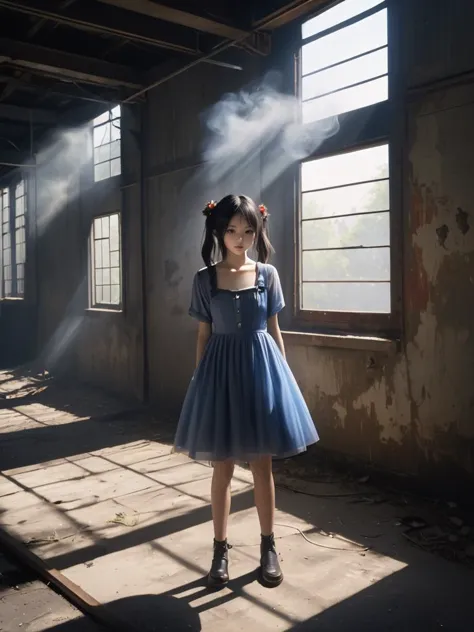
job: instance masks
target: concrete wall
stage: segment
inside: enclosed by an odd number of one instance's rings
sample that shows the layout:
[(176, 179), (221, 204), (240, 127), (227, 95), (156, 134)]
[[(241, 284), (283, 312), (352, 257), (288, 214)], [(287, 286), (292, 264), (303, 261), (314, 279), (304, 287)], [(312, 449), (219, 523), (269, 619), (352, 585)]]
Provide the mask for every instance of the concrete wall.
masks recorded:
[[(121, 177), (93, 184), (91, 165), (87, 163), (81, 170), (74, 164), (67, 173), (68, 185), (65, 193), (55, 184), (64, 177), (59, 172), (60, 167), (47, 159), (45, 167), (38, 170), (37, 187), (41, 194), (38, 198), (37, 262), (38, 282), (38, 363), (52, 370), (72, 373), (83, 379), (130, 397), (143, 398), (143, 347), (141, 229), (141, 182), (140, 121), (139, 110), (122, 108), (122, 148), (123, 164)], [(88, 309), (88, 240), (93, 216), (119, 211), (122, 215), (123, 281), (124, 311)]]
[[(28, 289), (24, 299), (11, 299), (0, 301), (0, 367), (4, 368), (25, 363), (36, 355), (37, 339), (36, 267), (35, 263), (36, 257), (35, 237), (36, 233), (36, 191), (34, 172), (26, 171), (22, 175), (27, 184), (28, 194), (28, 203), (26, 215), (26, 227), (27, 235), (25, 273), (25, 285)], [(10, 185), (11, 177), (7, 177), (0, 184), (2, 188)], [(11, 174), (14, 178), (19, 176), (18, 172)]]

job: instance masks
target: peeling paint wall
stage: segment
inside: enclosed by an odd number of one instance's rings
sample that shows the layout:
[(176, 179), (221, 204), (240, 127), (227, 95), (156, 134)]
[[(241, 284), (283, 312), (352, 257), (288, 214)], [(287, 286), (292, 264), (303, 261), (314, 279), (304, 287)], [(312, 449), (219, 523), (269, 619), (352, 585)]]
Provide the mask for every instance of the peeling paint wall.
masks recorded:
[[(428, 88), (406, 91), (407, 136), (404, 145), (406, 172), (404, 179), (403, 235), (404, 261), (402, 270), (404, 315), (402, 350), (395, 355), (375, 354), (375, 367), (368, 368), (367, 353), (295, 346), (288, 350), (289, 358), (313, 412), (324, 447), (353, 456), (393, 471), (441, 478), (449, 476), (452, 481), (474, 476), (474, 267), (474, 179), (472, 175), (472, 153), (474, 145), (474, 83), (447, 86), (435, 83), (458, 70), (474, 69), (472, 38), (467, 42), (458, 36), (465, 26), (458, 2), (444, 8), (449, 15), (452, 30), (446, 30), (440, 7), (425, 3), (404, 3), (403, 22), (418, 40), (413, 47), (408, 39), (407, 48), (415, 57), (405, 59), (406, 85), (411, 89), (416, 82), (434, 81)], [(443, 47), (423, 47), (424, 38), (437, 43), (447, 38), (452, 44), (449, 61), (442, 58), (446, 51)], [(422, 34), (427, 22), (419, 19), (421, 14), (438, 26), (438, 31)], [(458, 67), (454, 54), (460, 54)]]
[[(474, 424), (472, 420), (474, 305), (472, 256), (474, 245), (474, 179), (471, 175), (471, 152), (474, 145), (474, 86), (442, 87), (435, 82), (474, 67), (472, 45), (457, 36), (465, 30), (465, 2), (435, 5), (425, 0), (415, 3), (401, 2), (391, 16), (399, 20), (404, 42), (402, 47), (405, 100), (406, 135), (403, 146), (402, 268), (396, 272), (402, 276), (404, 321), (400, 351), (368, 352), (361, 343), (360, 350), (288, 344), (288, 358), (321, 433), (321, 447), (394, 471), (428, 477), (449, 475), (452, 480), (474, 475)], [(150, 391), (153, 401), (177, 414), (193, 368), (196, 330), (187, 313), (193, 271), (201, 265), (199, 255), (202, 221), (197, 212), (203, 201), (227, 191), (215, 191), (194, 179), (200, 168), (191, 166), (199, 150), (199, 115), (221, 92), (238, 88), (241, 78), (204, 66), (161, 87), (150, 95), (148, 114), (149, 134), (147, 172), (150, 357)], [(272, 210), (272, 238), (277, 250), (276, 260), (289, 303), (293, 273), (289, 264), (294, 244), (286, 221), (293, 185), (283, 179), (264, 195)], [(290, 308), (281, 318), (285, 327), (291, 327)], [(433, 82), (429, 89), (415, 90), (417, 85)], [(191, 94), (195, 103), (182, 103)], [(445, 33), (444, 24), (450, 23), (450, 33)], [(425, 32), (427, 19), (432, 31)], [(172, 135), (168, 123), (175, 125)]]

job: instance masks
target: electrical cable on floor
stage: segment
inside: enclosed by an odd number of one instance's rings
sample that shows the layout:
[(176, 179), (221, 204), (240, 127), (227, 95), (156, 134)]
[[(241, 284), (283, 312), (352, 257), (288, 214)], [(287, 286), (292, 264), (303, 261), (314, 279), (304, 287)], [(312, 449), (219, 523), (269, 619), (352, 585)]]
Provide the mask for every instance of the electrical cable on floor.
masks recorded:
[(303, 538), (306, 541), (311, 545), (330, 550), (340, 551), (355, 552), (362, 552), (370, 550), (370, 547), (364, 547), (359, 545), (355, 542), (351, 542), (355, 548), (339, 547), (330, 547), (316, 542), (308, 538), (304, 532), (296, 526), (292, 525), (279, 523), (275, 523), (275, 526), (286, 528), (293, 529), (299, 533)]
[[(349, 541), (356, 548), (338, 547), (332, 547), (318, 543), (308, 538), (304, 532), (296, 526), (288, 524), (276, 523), (275, 522), (275, 526), (292, 529), (298, 532), (303, 538), (306, 541), (310, 544), (317, 547), (329, 550), (337, 551), (356, 552), (364, 552), (369, 551), (372, 547), (365, 547), (360, 545), (355, 542)], [(260, 546), (257, 544), (252, 545), (250, 544), (234, 544), (231, 548), (245, 548), (253, 546)], [(283, 539), (289, 536), (277, 536), (275, 540)]]

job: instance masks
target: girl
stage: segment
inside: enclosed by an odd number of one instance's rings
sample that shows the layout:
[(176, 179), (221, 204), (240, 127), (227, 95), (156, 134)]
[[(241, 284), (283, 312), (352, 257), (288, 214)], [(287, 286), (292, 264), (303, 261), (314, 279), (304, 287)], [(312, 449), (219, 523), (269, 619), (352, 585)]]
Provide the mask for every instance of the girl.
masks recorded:
[[(275, 504), (275, 491), (272, 470), (272, 457), (287, 457), (302, 452), (319, 438), (301, 393), (285, 359), (284, 345), (278, 322), (278, 314), (285, 305), (278, 274), (275, 268), (267, 263), (272, 248), (266, 230), (268, 214), (264, 205), (258, 207), (249, 197), (228, 195), (218, 203), (210, 202), (203, 212), (206, 216), (205, 237), (201, 254), (206, 265), (194, 278), (190, 315), (199, 321), (196, 358), (197, 367), (185, 399), (177, 430), (174, 449), (195, 459), (212, 461), (214, 466), (211, 490), (211, 500), (214, 529), (214, 555), (208, 578), (209, 588), (225, 585), (229, 580), (228, 561), (227, 525), (231, 502), (230, 485), (236, 460), (249, 463), (253, 475), (255, 500), (261, 529), (261, 581), (268, 586), (279, 585), (283, 579), (276, 552), (273, 531)], [(252, 246), (256, 249), (258, 262), (254, 262), (247, 255)], [(215, 263), (216, 254), (220, 255), (220, 261)]]

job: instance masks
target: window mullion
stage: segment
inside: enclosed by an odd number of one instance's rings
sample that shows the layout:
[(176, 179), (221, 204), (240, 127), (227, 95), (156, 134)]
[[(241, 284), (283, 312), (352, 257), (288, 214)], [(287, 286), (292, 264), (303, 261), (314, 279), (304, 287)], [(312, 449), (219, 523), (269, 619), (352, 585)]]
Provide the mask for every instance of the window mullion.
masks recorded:
[(16, 252), (16, 238), (15, 217), (16, 201), (15, 186), (13, 185), (10, 189), (10, 196), (9, 194), (10, 202), (10, 227), (11, 263), (11, 271), (12, 297), (18, 297), (17, 286)]

